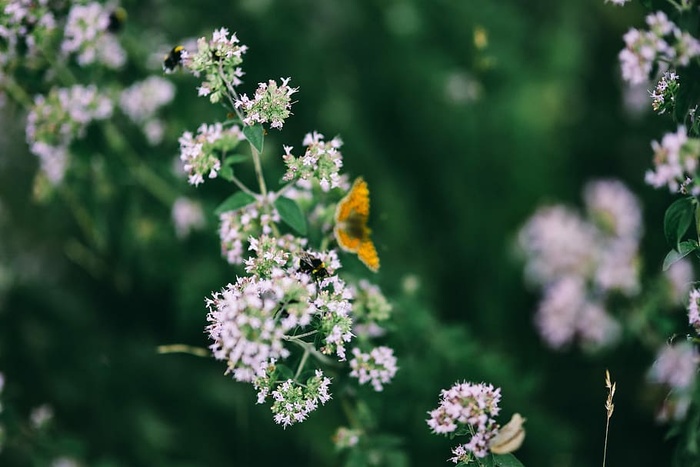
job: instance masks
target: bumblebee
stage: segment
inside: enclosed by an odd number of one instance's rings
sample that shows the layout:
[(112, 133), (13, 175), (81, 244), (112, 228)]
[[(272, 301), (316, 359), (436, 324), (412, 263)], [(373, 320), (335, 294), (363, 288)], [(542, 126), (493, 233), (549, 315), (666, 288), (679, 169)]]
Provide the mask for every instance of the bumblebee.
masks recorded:
[(120, 32), (123, 28), (127, 18), (127, 13), (125, 9), (120, 7), (117, 7), (110, 13), (109, 18), (109, 22), (107, 27), (107, 31), (111, 33), (116, 33)]
[(310, 275), (313, 279), (318, 280), (328, 277), (330, 275), (324, 262), (311, 254), (307, 252), (303, 252), (300, 256), (300, 262), (299, 271)]
[(182, 65), (182, 53), (184, 50), (184, 46), (180, 45), (173, 47), (173, 48), (164, 58), (163, 65), (163, 69), (166, 73), (170, 73), (174, 72), (177, 67)]

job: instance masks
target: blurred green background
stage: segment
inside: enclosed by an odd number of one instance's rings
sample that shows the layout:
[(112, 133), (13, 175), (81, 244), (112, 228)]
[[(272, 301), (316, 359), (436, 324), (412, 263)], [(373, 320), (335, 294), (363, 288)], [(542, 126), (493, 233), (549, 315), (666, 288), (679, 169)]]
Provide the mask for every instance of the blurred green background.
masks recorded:
[[(607, 465), (667, 466), (675, 443), (657, 423), (643, 377), (654, 355), (629, 343), (593, 358), (574, 350), (551, 353), (539, 339), (531, 322), (538, 295), (523, 285), (522, 269), (511, 247), (517, 230), (542, 202), (579, 203), (583, 183), (595, 177), (619, 177), (642, 198), (646, 227), (643, 247), (645, 271), (657, 274), (666, 250), (660, 224), (670, 196), (643, 185), (643, 173), (651, 164), (650, 140), (659, 138), (670, 122), (650, 114), (646, 90), (626, 95), (619, 79), (617, 57), (625, 30), (643, 24), (644, 10), (635, 2), (622, 9), (596, 1), (365, 0), (352, 2), (295, 0), (181, 1), (123, 1), (129, 15), (123, 41), (147, 54), (160, 54), (185, 38), (209, 35), (214, 28), (227, 27), (250, 47), (245, 63), (245, 90), (250, 94), (258, 81), (289, 76), (300, 89), (292, 116), (281, 133), (270, 132), (264, 162), (271, 181), (282, 175), (281, 143), (299, 147), (306, 131), (342, 136), (346, 171), (366, 178), (372, 192), (372, 227), (383, 265), (376, 279), (395, 304), (395, 334), (388, 342), (396, 348), (401, 369), (393, 385), (371, 399), (382, 432), (399, 436), (409, 466), (446, 465), (453, 442), (430, 434), (424, 419), (438, 401), (439, 390), (459, 380), (486, 381), (502, 387), (504, 421), (516, 410), (527, 418), (527, 440), (517, 456), (528, 466), (588, 466), (601, 464), (605, 417), (604, 369), (609, 368), (618, 384)], [(156, 345), (179, 342), (206, 347), (204, 297), (233, 280), (236, 272), (220, 258), (215, 218), (210, 214), (206, 231), (179, 243), (166, 220), (170, 212), (129, 185), (102, 201), (83, 194), (92, 211), (102, 213), (109, 244), (97, 262), (84, 258), (74, 240), (81, 237), (63, 200), (40, 206), (30, 200), (37, 163), (24, 144), (23, 111), (10, 103), (3, 108), (0, 168), (0, 262), (6, 278), (0, 303), (0, 371), (6, 375), (4, 403), (22, 417), (39, 404), (50, 403), (56, 414), (50, 430), (39, 439), (6, 446), (1, 465), (46, 465), (58, 455), (72, 455), (86, 465), (113, 466), (331, 466), (343, 464), (330, 443), (334, 428), (347, 422), (334, 400), (303, 424), (284, 430), (274, 424), (268, 407), (256, 405), (253, 389), (224, 376), (222, 363), (185, 355), (157, 355)], [(182, 131), (225, 118), (225, 112), (196, 97), (194, 77), (174, 76), (179, 94), (167, 114), (169, 129), (164, 151), (139, 154), (151, 166), (169, 170)], [(230, 192), (227, 184), (217, 181), (184, 191), (211, 209)], [(420, 287), (414, 296), (405, 296), (403, 284), (417, 278)]]

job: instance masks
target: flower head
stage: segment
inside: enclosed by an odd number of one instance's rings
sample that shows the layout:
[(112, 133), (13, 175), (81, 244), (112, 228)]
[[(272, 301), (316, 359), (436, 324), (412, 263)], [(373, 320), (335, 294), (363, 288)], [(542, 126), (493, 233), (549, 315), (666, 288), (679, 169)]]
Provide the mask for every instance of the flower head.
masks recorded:
[(241, 109), (246, 113), (243, 122), (247, 125), (251, 126), (257, 123), (269, 123), (272, 128), (282, 129), (285, 119), (289, 117), (292, 103), (291, 99), (291, 95), (297, 92), (298, 88), (289, 87), (288, 84), (291, 78), (282, 78), (280, 86), (273, 80), (269, 80), (268, 83), (259, 83), (257, 89), (253, 98), (251, 99), (245, 94), (241, 95), (239, 99), (235, 102), (235, 107)]
[(201, 229), (205, 224), (204, 214), (200, 203), (196, 202), (184, 197), (180, 197), (174, 202), (171, 214), (177, 236), (181, 238), (188, 236), (191, 231)]
[(466, 444), (456, 447), (453, 451), (454, 456), (451, 460), (455, 463), (469, 461), (472, 457), (483, 458), (488, 454), (489, 441), (497, 434), (498, 425), (493, 417), (497, 416), (500, 411), (499, 404), (501, 396), (500, 389), (483, 383), (479, 384), (464, 382), (453, 385), (450, 389), (441, 391), (439, 407), (428, 413), (431, 417), (425, 421), (435, 434), (449, 434), (454, 433), (463, 428), (468, 428), (468, 432), (472, 433), (470, 441)]
[(191, 55), (185, 50), (181, 50), (179, 59), (183, 65), (197, 76), (204, 76), (204, 80), (198, 91), (199, 96), (208, 96), (212, 103), (217, 103), (227, 96), (231, 97), (231, 88), (240, 85), (243, 72), (240, 66), (243, 61), (243, 55), (247, 50), (247, 46), (241, 45), (235, 34), (230, 34), (226, 27), (213, 31), (211, 39), (207, 40), (204, 36), (197, 40), (197, 52)]
[(289, 181), (297, 179), (306, 180), (317, 180), (322, 190), (326, 192), (333, 188), (341, 187), (342, 181), (339, 172), (343, 165), (341, 152), (339, 150), (342, 145), (340, 138), (336, 137), (326, 143), (322, 134), (315, 132), (306, 135), (302, 144), (306, 147), (304, 156), (296, 157), (292, 153), (293, 147), (284, 146), (285, 153), (283, 159), (287, 167), (287, 171), (282, 179)]
[(123, 66), (126, 60), (126, 54), (119, 44), (114, 35), (108, 33), (108, 28), (110, 21), (110, 10), (99, 3), (93, 2), (84, 5), (78, 4), (73, 5), (69, 12), (64, 33), (64, 39), (60, 49), (64, 55), (76, 54), (79, 65), (84, 66), (96, 63), (101, 63), (110, 68), (119, 68)]
[(309, 413), (315, 410), (318, 406), (319, 402), (323, 405), (332, 398), (328, 390), (331, 380), (323, 374), (322, 370), (316, 370), (314, 376), (308, 379), (305, 386), (300, 385), (293, 380), (289, 379), (280, 384), (277, 389), (273, 390), (271, 394), (274, 400), (271, 409), (274, 415), (275, 422), (281, 425), (285, 428), (295, 423), (304, 421), (308, 417)]
[(211, 178), (216, 178), (221, 167), (220, 155), (235, 148), (239, 142), (246, 139), (237, 125), (226, 128), (219, 122), (212, 125), (203, 124), (198, 128), (196, 136), (187, 130), (179, 139), (180, 149), (180, 158), (188, 175), (188, 182), (195, 186), (204, 182), (204, 176)]
[(375, 391), (379, 392), (383, 390), (383, 385), (389, 383), (395, 375), (398, 369), (396, 365), (396, 358), (393, 353), (393, 349), (385, 346), (381, 346), (373, 349), (368, 353), (364, 353), (358, 348), (352, 348), (353, 358), (350, 360), (351, 376), (357, 378), (360, 384), (371, 383)]

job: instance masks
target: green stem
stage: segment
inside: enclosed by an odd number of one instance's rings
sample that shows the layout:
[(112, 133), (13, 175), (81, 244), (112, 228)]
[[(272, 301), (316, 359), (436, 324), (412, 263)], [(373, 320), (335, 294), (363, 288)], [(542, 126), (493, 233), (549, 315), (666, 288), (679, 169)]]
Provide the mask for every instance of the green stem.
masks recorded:
[(304, 352), (298, 367), (293, 379), (294, 379), (295, 382), (301, 373), (305, 365), (308, 358), (310, 352), (309, 351), (307, 347), (304, 351)]
[(232, 175), (232, 180), (237, 187), (244, 192), (250, 195), (255, 197), (257, 193), (255, 193), (251, 190), (244, 184), (234, 175), (233, 177)]
[(8, 94), (17, 102), (27, 109), (31, 108), (33, 104), (33, 100), (22, 87), (17, 84), (10, 76), (3, 76), (3, 87)]
[(80, 229), (88, 241), (99, 251), (104, 251), (105, 243), (104, 239), (100, 236), (88, 211), (78, 200), (74, 193), (65, 185), (61, 185), (57, 190), (72, 213)]
[(192, 346), (184, 344), (172, 344), (168, 345), (161, 345), (156, 348), (157, 353), (161, 354), (180, 353), (184, 353), (199, 357), (207, 357), (211, 356), (209, 350), (199, 347)]
[(350, 426), (361, 431), (362, 427), (358, 421), (353, 412), (347, 397), (344, 394), (341, 398), (341, 404), (343, 411), (349, 422)]

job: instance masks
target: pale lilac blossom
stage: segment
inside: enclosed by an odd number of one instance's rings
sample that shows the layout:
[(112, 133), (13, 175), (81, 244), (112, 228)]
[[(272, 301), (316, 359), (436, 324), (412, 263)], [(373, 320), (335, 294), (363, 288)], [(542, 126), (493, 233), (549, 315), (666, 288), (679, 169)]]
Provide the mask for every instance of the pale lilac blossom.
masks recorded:
[(501, 397), (500, 388), (495, 388), (490, 384), (477, 384), (465, 382), (455, 384), (449, 389), (441, 391), (439, 407), (427, 413), (431, 416), (425, 421), (435, 434), (450, 434), (462, 428), (468, 428), (472, 434), (469, 442), (453, 449), (454, 456), (451, 460), (455, 463), (468, 460), (473, 456), (477, 458), (482, 458), (486, 457), (490, 440), (497, 434), (498, 426), (494, 418), (500, 411), (499, 404)]
[(337, 136), (326, 142), (324, 136), (317, 132), (307, 133), (303, 141), (305, 152), (303, 156), (295, 157), (292, 153), (293, 148), (289, 146), (284, 146), (285, 153), (282, 157), (287, 169), (283, 179), (287, 181), (298, 180), (317, 180), (322, 190), (326, 192), (333, 188), (341, 186), (340, 170), (343, 164), (342, 155), (339, 149), (342, 145), (342, 140)]
[(158, 110), (172, 101), (175, 95), (175, 86), (169, 81), (157, 76), (150, 76), (144, 80), (133, 84), (121, 92), (119, 99), (119, 105), (123, 112), (134, 122), (138, 124), (144, 124), (153, 118)]
[(274, 415), (274, 421), (285, 428), (295, 423), (304, 421), (312, 411), (316, 410), (319, 404), (323, 405), (332, 398), (328, 390), (331, 382), (330, 378), (326, 377), (321, 370), (316, 369), (314, 376), (310, 378), (303, 386), (290, 379), (283, 382), (274, 390), (270, 393), (274, 401), (271, 409)]
[(239, 142), (245, 139), (239, 127), (235, 125), (226, 128), (219, 122), (211, 125), (203, 124), (198, 128), (196, 136), (191, 132), (187, 131), (179, 138), (180, 150), (180, 158), (188, 175), (188, 182), (195, 186), (204, 182), (204, 177), (216, 178), (221, 168), (220, 154), (236, 147)]
[(686, 190), (695, 195), (700, 194), (700, 189), (694, 180), (700, 154), (700, 146), (697, 139), (689, 139), (686, 128), (680, 125), (675, 133), (666, 133), (660, 143), (652, 140), (654, 170), (648, 170), (645, 175), (646, 183), (656, 188), (667, 187), (673, 193)]
[(171, 216), (175, 227), (176, 234), (178, 238), (184, 238), (188, 236), (191, 231), (201, 229), (205, 223), (204, 213), (200, 203), (185, 197), (179, 197), (173, 204)]
[(663, 384), (667, 385), (673, 390), (681, 392), (689, 391), (693, 388), (697, 374), (698, 354), (697, 349), (689, 342), (681, 342), (676, 344), (664, 346), (658, 353), (656, 359), (649, 372), (648, 377), (654, 383)]
[(281, 78), (281, 85), (278, 85), (275, 80), (270, 80), (266, 83), (259, 83), (256, 92), (252, 99), (245, 94), (242, 94), (235, 103), (235, 108), (244, 110), (245, 116), (243, 120), (245, 125), (251, 126), (257, 123), (269, 123), (272, 128), (282, 129), (285, 120), (291, 115), (290, 109), (292, 104), (291, 96), (298, 91), (298, 88), (293, 88), (288, 85), (291, 78)]
[(700, 290), (694, 288), (689, 292), (688, 314), (689, 324), (694, 328), (696, 332), (700, 334)]
[(73, 4), (69, 12), (64, 32), (64, 39), (61, 45), (61, 51), (66, 56), (76, 54), (78, 65), (85, 66), (95, 63), (100, 63), (110, 68), (116, 69), (122, 67), (126, 61), (126, 54), (119, 44), (115, 36), (108, 32), (110, 10), (97, 2), (93, 2), (84, 5), (80, 4)]
[(692, 264), (686, 257), (674, 263), (669, 269), (664, 272), (665, 277), (669, 286), (669, 291), (670, 301), (675, 304), (681, 304), (687, 299), (691, 289), (694, 278), (694, 273)]
[(381, 346), (373, 349), (368, 353), (362, 351), (356, 347), (352, 350), (353, 357), (349, 362), (351, 370), (350, 376), (358, 379), (359, 384), (371, 383), (375, 391), (380, 392), (383, 390), (383, 385), (388, 384), (394, 377), (398, 369), (396, 365), (397, 360), (393, 353), (393, 349), (385, 346)]

